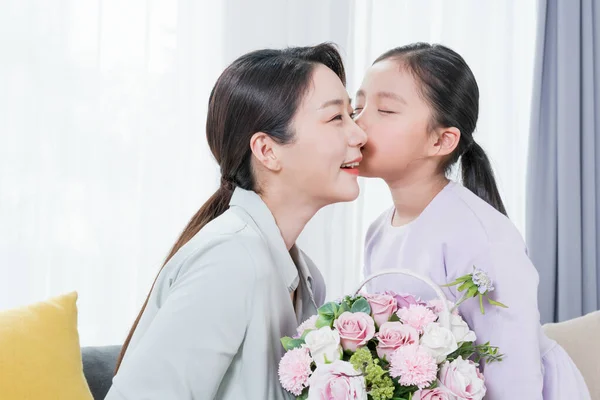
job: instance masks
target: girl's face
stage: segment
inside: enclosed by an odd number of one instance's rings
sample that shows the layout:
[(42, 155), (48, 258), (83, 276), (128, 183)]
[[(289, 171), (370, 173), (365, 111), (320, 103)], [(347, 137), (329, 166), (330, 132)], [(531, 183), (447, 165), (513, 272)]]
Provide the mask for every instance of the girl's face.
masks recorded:
[(368, 71), (356, 96), (355, 121), (367, 133), (368, 141), (363, 149), (364, 159), (360, 166), (361, 176), (382, 178), (388, 182), (402, 180), (421, 170), (427, 165), (433, 166), (432, 151), (435, 139), (430, 133), (431, 114), (429, 105), (425, 101), (419, 91), (418, 82), (407, 68), (404, 68), (397, 60), (384, 60), (373, 65)]
[(306, 202), (320, 207), (337, 202), (351, 201), (357, 198), (359, 193), (358, 176), (358, 164), (362, 159), (361, 148), (367, 141), (366, 135), (352, 119), (352, 109), (346, 89), (336, 74), (328, 68), (319, 64), (314, 70), (311, 84), (293, 120), (292, 127), (295, 136), (292, 143), (278, 148), (279, 158), (281, 163), (280, 184), (286, 185)]

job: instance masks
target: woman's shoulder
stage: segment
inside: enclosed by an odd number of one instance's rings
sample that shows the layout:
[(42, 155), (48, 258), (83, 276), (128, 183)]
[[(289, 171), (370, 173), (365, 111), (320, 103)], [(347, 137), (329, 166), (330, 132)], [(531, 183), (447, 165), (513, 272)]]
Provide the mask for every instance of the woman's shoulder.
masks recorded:
[(249, 255), (249, 247), (258, 250), (261, 246), (261, 240), (260, 236), (247, 222), (231, 211), (227, 211), (207, 224), (177, 252), (173, 259), (179, 263), (185, 263), (186, 260), (202, 257), (213, 257), (222, 258), (226, 260), (233, 258), (243, 258)]
[(218, 273), (224, 280), (233, 279), (244, 279), (250, 282), (266, 275), (262, 272), (269, 254), (267, 245), (256, 230), (233, 212), (227, 211), (203, 227), (200, 231), (175, 253), (165, 266), (159, 283), (170, 287), (174, 283), (182, 280), (201, 281), (201, 274)]

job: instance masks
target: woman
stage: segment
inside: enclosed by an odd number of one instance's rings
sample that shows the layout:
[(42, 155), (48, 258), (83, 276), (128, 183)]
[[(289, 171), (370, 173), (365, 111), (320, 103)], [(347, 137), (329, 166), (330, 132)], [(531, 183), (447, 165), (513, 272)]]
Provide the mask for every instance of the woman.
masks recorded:
[[(541, 329), (537, 304), (538, 275), (527, 255), (525, 245), (518, 231), (508, 218), (497, 188), (488, 158), (473, 136), (478, 116), (479, 91), (473, 73), (460, 55), (444, 46), (419, 43), (394, 49), (380, 56), (368, 71), (358, 92), (354, 119), (369, 137), (360, 171), (363, 176), (383, 178), (389, 187), (395, 204), (371, 225), (366, 238), (365, 276), (382, 269), (396, 267), (411, 268), (442, 284), (473, 272), (473, 266), (483, 270), (495, 283), (491, 298), (510, 306), (506, 309), (486, 305), (485, 316), (480, 313), (478, 300), (466, 301), (459, 309), (482, 344), (489, 341), (505, 354), (504, 361), (483, 366), (487, 389), (486, 399), (588, 399), (589, 395), (581, 375), (564, 350), (544, 335)], [(394, 277), (374, 281), (370, 291), (396, 290), (427, 296), (432, 294), (416, 282)], [(463, 185), (449, 181), (447, 174), (460, 158)], [(462, 296), (454, 287), (446, 292), (456, 302)]]
[(314, 47), (254, 51), (237, 59), (220, 76), (211, 94), (207, 119), (207, 140), (221, 170), (221, 186), (192, 219), (173, 248), (125, 344), (112, 388), (106, 399), (282, 399), (288, 396), (278, 383), (277, 366), (282, 353), (279, 337), (294, 335), (298, 324), (315, 313), (324, 300), (325, 290), (322, 276), (312, 263), (294, 244), (303, 227), (320, 208), (331, 203), (354, 200), (358, 195), (357, 168), (366, 136), (352, 120), (341, 57), (333, 46), (324, 44)]

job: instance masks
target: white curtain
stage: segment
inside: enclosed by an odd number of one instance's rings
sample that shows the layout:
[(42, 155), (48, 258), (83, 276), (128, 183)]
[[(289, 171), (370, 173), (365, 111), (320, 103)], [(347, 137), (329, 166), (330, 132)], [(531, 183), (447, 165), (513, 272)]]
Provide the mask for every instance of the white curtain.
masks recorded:
[[(523, 229), (525, 163), (535, 24), (535, 2), (425, 1), (328, 1), (234, 0), (203, 2), (192, 0), (28, 0), (9, 0), (0, 4), (0, 202), (0, 310), (72, 290), (79, 291), (79, 328), (83, 345), (121, 343), (165, 256), (186, 222), (218, 185), (218, 170), (205, 142), (204, 125), (208, 94), (219, 73), (232, 59), (252, 49), (333, 41), (339, 44), (347, 62), (350, 94), (355, 92), (366, 68), (383, 50), (414, 41), (432, 41), (447, 44), (462, 53), (474, 71), (481, 88), (481, 115), (477, 138), (492, 157), (511, 218)], [(391, 202), (381, 181), (362, 181), (363, 193), (357, 202), (326, 207), (312, 220), (298, 242), (319, 265), (327, 280), (329, 299), (349, 292), (361, 279), (363, 237), (369, 223)]]

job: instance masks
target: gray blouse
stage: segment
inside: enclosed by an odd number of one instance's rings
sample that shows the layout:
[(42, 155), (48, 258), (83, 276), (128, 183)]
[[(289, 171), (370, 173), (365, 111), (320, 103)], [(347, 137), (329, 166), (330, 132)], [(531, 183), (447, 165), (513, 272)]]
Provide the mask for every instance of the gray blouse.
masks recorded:
[[(228, 211), (207, 225), (172, 257), (161, 272), (106, 400), (158, 399), (163, 400), (192, 399), (253, 400), (294, 398), (282, 389), (278, 380), (278, 364), (283, 353), (280, 337), (294, 335), (298, 324), (314, 314), (326, 297), (323, 277), (308, 257), (295, 247), (288, 251), (272, 213), (256, 193), (237, 188), (234, 193)], [(296, 289), (296, 308), (292, 304), (290, 293)]]

